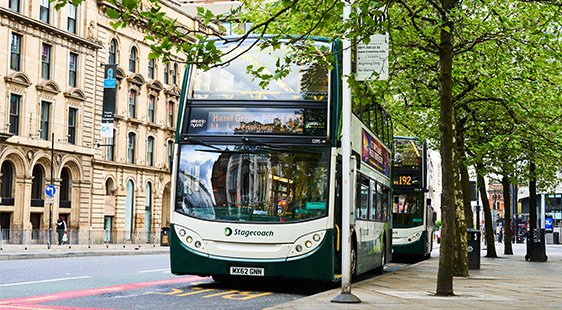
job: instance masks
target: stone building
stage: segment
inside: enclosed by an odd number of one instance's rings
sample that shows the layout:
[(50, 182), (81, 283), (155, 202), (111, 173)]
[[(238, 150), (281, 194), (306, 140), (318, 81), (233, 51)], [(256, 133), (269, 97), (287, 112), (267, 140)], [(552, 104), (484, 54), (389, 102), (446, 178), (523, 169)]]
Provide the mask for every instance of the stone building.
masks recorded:
[[(115, 30), (105, 14), (105, 9), (112, 4), (103, 0), (86, 0), (76, 7), (69, 3), (65, 8), (56, 11), (49, 0), (10, 0), (0, 3), (0, 38), (9, 44), (0, 50), (0, 90), (1, 95), (0, 117), (3, 121), (0, 131), (0, 223), (3, 241), (43, 243), (48, 230), (60, 215), (66, 220), (73, 242), (137, 242), (155, 242), (162, 227), (169, 225), (170, 167), (180, 90), (180, 81), (185, 67), (180, 55), (166, 64), (159, 60), (147, 60), (150, 49), (145, 42), (142, 29), (131, 27)], [(117, 77), (114, 139), (100, 138), (104, 69), (106, 63), (117, 63)], [(160, 1), (167, 18), (178, 19), (191, 29), (197, 27), (196, 22), (180, 9), (176, 2)], [(57, 187), (54, 197), (50, 198), (44, 190), (49, 183)]]

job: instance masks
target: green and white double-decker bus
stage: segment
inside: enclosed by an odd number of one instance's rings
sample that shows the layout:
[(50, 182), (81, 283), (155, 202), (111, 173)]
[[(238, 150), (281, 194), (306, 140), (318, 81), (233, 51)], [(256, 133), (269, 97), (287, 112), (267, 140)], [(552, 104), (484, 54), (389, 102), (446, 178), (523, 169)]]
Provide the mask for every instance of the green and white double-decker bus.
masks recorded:
[[(205, 71), (189, 67), (183, 85), (173, 168), (174, 203), (170, 231), (171, 273), (212, 276), (215, 280), (241, 276), (305, 279), (336, 282), (341, 276), (342, 223), (341, 166), (341, 100), (340, 57), (341, 43), (316, 38), (313, 43), (318, 50), (332, 51), (336, 55), (330, 69), (325, 63), (307, 62), (292, 64), (288, 76), (273, 80), (264, 88), (260, 85), (261, 80), (248, 73), (248, 67), (264, 67), (262, 73), (272, 73), (279, 58), (282, 63), (289, 47), (284, 45), (275, 50), (254, 48), (241, 54), (260, 38), (250, 38), (241, 43), (215, 43), (219, 49), (240, 54), (225, 56), (231, 59), (227, 64)], [(374, 269), (381, 270), (391, 251), (390, 209), (391, 199), (390, 163), (391, 159), (392, 124), (389, 117), (378, 104), (362, 115), (369, 123), (362, 122), (359, 115), (352, 118), (352, 138), (354, 158), (354, 198), (356, 218), (352, 218), (352, 272), (358, 274)]]
[(394, 155), (392, 177), (393, 175), (393, 254), (398, 255), (407, 255), (428, 258), (432, 250), (432, 239), (434, 227), (434, 213), (428, 193), (428, 152), (426, 143), (412, 137), (394, 137)]

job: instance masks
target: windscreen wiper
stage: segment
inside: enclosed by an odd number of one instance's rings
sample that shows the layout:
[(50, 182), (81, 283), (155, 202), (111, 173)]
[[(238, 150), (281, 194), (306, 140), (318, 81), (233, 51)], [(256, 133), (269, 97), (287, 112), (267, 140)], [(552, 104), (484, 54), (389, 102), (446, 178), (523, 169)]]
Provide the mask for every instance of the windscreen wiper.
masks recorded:
[(213, 149), (221, 151), (223, 150), (215, 146), (197, 139), (189, 137), (188, 137), (185, 139), (189, 142), (200, 145), (206, 146)]

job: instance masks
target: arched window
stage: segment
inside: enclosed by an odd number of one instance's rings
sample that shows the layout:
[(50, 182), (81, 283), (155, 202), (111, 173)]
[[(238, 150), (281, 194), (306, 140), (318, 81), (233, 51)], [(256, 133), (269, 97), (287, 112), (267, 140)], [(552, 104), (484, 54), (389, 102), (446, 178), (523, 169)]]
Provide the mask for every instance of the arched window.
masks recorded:
[(128, 163), (134, 164), (135, 162), (135, 148), (136, 138), (136, 134), (131, 132), (131, 133), (128, 134), (128, 141), (127, 145), (128, 157)]
[(137, 64), (137, 51), (136, 47), (132, 47), (130, 52), (129, 59), (129, 71), (132, 72), (136, 72)]
[(13, 179), (14, 181), (13, 173), (14, 171), (12, 163), (8, 161), (6, 161), (2, 164), (0, 174), (1, 172), (0, 183), (0, 197), (2, 197), (2, 204), (4, 204), (6, 199), (11, 199), (12, 204), (13, 206)]
[(153, 239), (151, 237), (152, 207), (152, 186), (150, 182), (149, 181), (146, 185), (145, 194), (146, 192), (145, 205), (145, 209), (144, 222), (146, 237), (147, 242), (149, 242)]
[(31, 205), (34, 206), (43, 206), (43, 202), (44, 182), (44, 177), (45, 175), (43, 167), (40, 165), (35, 165), (33, 169), (32, 191), (31, 196), (32, 200)]
[(65, 167), (65, 168), (62, 169), (61, 177), (60, 190), (60, 207), (65, 208), (70, 208), (71, 206), (71, 174), (69, 169)]
[(147, 145), (146, 164), (149, 166), (153, 166), (154, 164), (154, 137), (149, 136), (147, 140)]
[(113, 196), (115, 193), (115, 186), (113, 181), (114, 180), (110, 178), (106, 180), (105, 187), (105, 195), (109, 196)]
[(134, 201), (134, 184), (132, 180), (129, 180), (127, 183), (126, 205), (125, 208), (125, 236), (126, 240), (132, 240), (133, 223), (132, 219), (133, 215)]
[(117, 43), (116, 39), (112, 39), (109, 46), (108, 55), (108, 64), (116, 64), (117, 58)]

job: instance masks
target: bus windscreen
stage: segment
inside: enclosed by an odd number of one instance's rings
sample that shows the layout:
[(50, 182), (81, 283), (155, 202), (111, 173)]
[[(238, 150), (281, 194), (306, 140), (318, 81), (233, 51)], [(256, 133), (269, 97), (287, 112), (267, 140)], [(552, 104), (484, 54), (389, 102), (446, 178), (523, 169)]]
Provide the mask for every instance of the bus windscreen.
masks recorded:
[(275, 149), (252, 145), (185, 145), (181, 146), (178, 170), (176, 205), (175, 210), (185, 215), (201, 219), (234, 222), (294, 222), (326, 216), (328, 208), (329, 148), (325, 147), (315, 148), (315, 151), (305, 152), (295, 147), (280, 151)]

